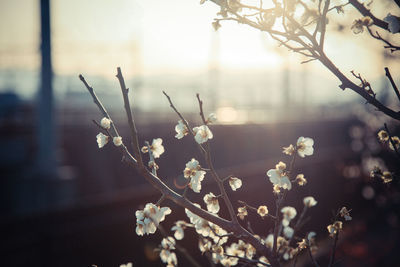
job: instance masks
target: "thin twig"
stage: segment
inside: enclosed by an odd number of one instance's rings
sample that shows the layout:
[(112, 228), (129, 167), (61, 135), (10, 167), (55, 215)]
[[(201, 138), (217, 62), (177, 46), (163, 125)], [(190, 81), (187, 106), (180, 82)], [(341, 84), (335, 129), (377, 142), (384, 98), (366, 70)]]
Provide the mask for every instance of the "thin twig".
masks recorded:
[(396, 144), (394, 143), (392, 134), (390, 132), (386, 123), (384, 123), (384, 126), (388, 134), (389, 138), (389, 140), (391, 144), (392, 145), (395, 152), (398, 157), (400, 158), (400, 153), (397, 148)]
[[(218, 186), (221, 194), (222, 194), (224, 201), (228, 209), (231, 219), (235, 224), (239, 224), (237, 217), (232, 204), (230, 200), (224, 187), (223, 182), (220, 178), (215, 169), (212, 162), (209, 142), (206, 142), (205, 147), (205, 159), (210, 170), (211, 175), (214, 179)], [(200, 98), (199, 94), (195, 94), (198, 100), (200, 112), (200, 115), (204, 124), (206, 125), (206, 120), (204, 114), (203, 107), (203, 103), (201, 99)]]
[(367, 27), (368, 33), (369, 31), (370, 36), (385, 43), (386, 45), (383, 47), (390, 50), (392, 54), (394, 52), (400, 50), (400, 46), (393, 45), (392, 43), (382, 37), (381, 36), (378, 31), (375, 31), (375, 35), (373, 32), (370, 28), (371, 27)]
[(372, 20), (375, 25), (383, 29), (388, 30), (388, 23), (387, 23), (384, 21), (379, 19), (373, 15), (369, 9), (368, 9), (361, 3), (357, 0), (348, 0), (351, 5), (355, 8), (365, 17), (365, 16), (369, 16)]
[(400, 93), (394, 81), (388, 68), (387, 67), (383, 68), (385, 69), (385, 74), (389, 80), (392, 86), (392, 87), (396, 94), (400, 102)]
[(332, 252), (330, 258), (330, 260), (328, 266), (329, 267), (333, 266), (335, 257), (336, 250), (337, 246), (337, 242), (339, 237), (339, 229), (338, 229), (335, 235), (332, 247)]
[(310, 248), (307, 246), (307, 249), (311, 260), (315, 267), (319, 267), (319, 265), (313, 256)]
[(144, 167), (144, 163), (143, 162), (138, 139), (138, 134), (132, 113), (128, 95), (130, 90), (126, 87), (124, 79), (120, 67), (118, 67), (117, 70), (117, 74), (116, 76), (120, 84), (121, 89), (124, 102), (124, 107), (127, 115), (129, 127), (130, 127), (131, 133), (132, 144), (134, 152), (135, 157), (138, 159), (138, 163)]
[(325, 36), (326, 32), (326, 24), (327, 15), (330, 3), (330, 0), (325, 0), (324, 7), (320, 21), (322, 22), (321, 26), (320, 43), (319, 41), (320, 48), (323, 52)]
[(249, 259), (244, 257), (239, 257), (241, 256), (226, 254), (225, 252), (225, 256), (229, 257), (238, 258), (238, 259), (249, 263), (260, 264), (264, 266), (272, 266), (268, 264), (260, 261), (258, 260)]

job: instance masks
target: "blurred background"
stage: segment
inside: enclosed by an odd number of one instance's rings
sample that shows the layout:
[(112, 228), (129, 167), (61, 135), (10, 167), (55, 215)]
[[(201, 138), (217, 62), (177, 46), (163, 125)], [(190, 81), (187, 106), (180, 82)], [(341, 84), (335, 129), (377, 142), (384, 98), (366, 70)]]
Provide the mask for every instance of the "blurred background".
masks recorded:
[[(162, 137), (166, 151), (158, 162), (162, 179), (174, 189), (174, 180), (181, 175), (187, 161), (194, 157), (202, 161), (194, 143), (187, 137), (180, 141), (174, 138), (177, 117), (162, 94), (163, 89), (171, 96), (177, 107), (194, 126), (200, 123), (195, 95), (199, 93), (204, 101), (206, 113), (216, 112), (219, 121), (212, 129), (215, 138), (211, 142), (215, 165), (222, 176), (233, 174), (243, 179), (244, 187), (231, 195), (234, 200), (241, 199), (255, 206), (263, 204), (273, 208), (272, 188), (265, 173), (281, 160), (288, 162), (289, 158), (281, 153), (282, 147), (295, 142), (300, 135), (315, 139), (315, 155), (297, 161), (296, 170), (308, 179), (308, 185), (291, 191), (287, 203), (300, 209), (303, 196), (313, 195), (319, 203), (310, 213), (313, 218), (303, 229), (316, 231), (321, 249), (318, 259), (324, 264), (329, 247), (326, 226), (331, 223), (332, 212), (343, 206), (351, 208), (354, 220), (345, 225), (338, 251), (339, 266), (393, 266), (399, 242), (399, 207), (400, 197), (398, 179), (387, 185), (368, 176), (374, 165), (400, 174), (399, 161), (389, 149), (377, 141), (376, 134), (387, 122), (393, 134), (400, 134), (399, 125), (377, 112), (353, 92), (340, 90), (338, 80), (317, 62), (299, 64), (306, 59), (280, 48), (268, 36), (246, 26), (228, 22), (216, 33), (210, 24), (219, 10), (212, 2), (200, 6), (199, 1), (77, 0), (0, 0), (0, 157), (2, 260), (5, 266), (114, 266), (131, 261), (134, 266), (163, 266), (153, 250), (161, 240), (160, 234), (138, 238), (135, 233), (135, 211), (149, 202), (156, 202), (160, 195), (134, 171), (121, 162), (121, 155), (110, 145), (98, 150), (95, 136), (99, 130), (92, 120), (100, 121), (101, 117), (77, 74), (83, 74), (105, 105), (125, 139), (130, 138), (116, 74), (116, 66), (121, 67), (128, 86), (141, 142)], [(331, 14), (325, 51), (344, 73), (359, 72), (371, 83), (380, 100), (396, 110), (399, 104), (384, 74), (384, 67), (389, 67), (398, 85), (400, 69), (398, 57), (382, 50), (383, 44), (370, 38), (367, 33), (355, 35), (350, 29), (353, 20), (361, 16), (348, 6), (345, 15)], [(163, 205), (172, 207), (174, 213), (166, 218), (165, 227), (168, 231), (176, 219), (185, 219), (184, 213), (167, 200)], [(271, 222), (262, 221), (252, 214), (253, 229), (266, 237)], [(373, 6), (377, 16), (383, 18), (391, 8), (390, 4), (377, 1)], [(196, 251), (197, 241), (193, 233), (189, 233), (183, 244)], [(206, 177), (203, 191), (217, 193), (214, 183)], [(191, 193), (189, 197), (201, 204), (202, 197)], [(182, 266), (189, 266), (178, 253)], [(196, 255), (203, 265), (207, 265), (207, 261)], [(298, 264), (309, 265), (305, 259)]]

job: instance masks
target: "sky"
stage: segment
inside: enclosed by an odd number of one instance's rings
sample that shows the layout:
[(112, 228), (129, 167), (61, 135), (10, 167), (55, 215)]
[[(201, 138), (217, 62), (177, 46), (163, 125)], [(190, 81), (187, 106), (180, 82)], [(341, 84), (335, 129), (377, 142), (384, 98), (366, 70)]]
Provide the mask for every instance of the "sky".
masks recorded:
[[(200, 5), (198, 0), (84, 0), (51, 0), (51, 9), (53, 60), (54, 71), (58, 75), (70, 75), (75, 76), (79, 73), (102, 76), (110, 79), (114, 78), (116, 66), (120, 66), (126, 77), (168, 75), (193, 75), (207, 72), (211, 66), (218, 66), (220, 70), (232, 73), (267, 72), (273, 73), (284, 68), (299, 70), (303, 67), (300, 63), (304, 58), (287, 52), (284, 48), (278, 48), (277, 44), (267, 36), (247, 26), (228, 21), (223, 23), (221, 29), (216, 33), (210, 25), (219, 10), (217, 6), (210, 2)], [(39, 0), (0, 0), (0, 70), (17, 68), (34, 70), (39, 68)], [(347, 20), (346, 16), (360, 16), (349, 7), (345, 16), (333, 13), (329, 19), (340, 21), (345, 27), (344, 34), (333, 33), (334, 23), (329, 23), (325, 51), (344, 73), (354, 70), (370, 80), (377, 79), (383, 75), (383, 66), (396, 67), (396, 62), (384, 62), (381, 57), (382, 44), (370, 38), (366, 33), (355, 35), (350, 30), (352, 20)], [(313, 78), (322, 77), (333, 81), (337, 79), (317, 62), (310, 62), (307, 67)], [(378, 15), (383, 16), (385, 11), (378, 8)]]

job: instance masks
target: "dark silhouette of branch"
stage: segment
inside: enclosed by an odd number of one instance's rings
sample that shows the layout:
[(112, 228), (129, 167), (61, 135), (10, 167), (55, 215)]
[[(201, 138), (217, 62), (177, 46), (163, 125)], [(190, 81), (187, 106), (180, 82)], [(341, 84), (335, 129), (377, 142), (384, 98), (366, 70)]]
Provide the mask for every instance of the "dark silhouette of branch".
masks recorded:
[[(380, 111), (392, 118), (400, 121), (400, 111), (395, 111), (381, 103), (375, 96), (370, 94), (366, 88), (358, 85), (353, 82), (337, 68), (335, 64), (328, 58), (323, 49), (323, 45), (324, 39), (322, 38), (319, 43), (316, 39), (316, 35), (310, 33), (291, 16), (287, 14), (283, 15), (284, 20), (287, 20), (291, 25), (293, 29), (288, 30), (284, 23), (284, 28), (287, 29), (283, 32), (274, 30), (259, 23), (251, 20), (241, 15), (235, 10), (231, 9), (226, 3), (226, 1), (218, 0), (210, 0), (225, 10), (233, 16), (223, 18), (223, 20), (233, 20), (268, 33), (282, 45), (293, 51), (318, 60), (339, 79), (341, 83), (339, 86), (342, 90), (349, 89), (358, 94), (366, 100), (366, 102), (376, 107)], [(372, 15), (364, 6), (355, 0), (351, 0), (354, 5), (358, 7), (367, 15)], [(372, 18), (377, 25), (381, 25), (384, 29), (387, 29), (387, 23), (372, 16)], [(329, 11), (329, 6), (324, 6), (324, 10), (319, 9), (321, 14), (321, 15), (325, 12)], [(296, 43), (301, 47), (294, 47), (288, 44), (290, 42)], [(326, 24), (326, 21), (317, 20), (320, 22), (318, 23)], [(323, 28), (323, 25), (317, 25), (317, 27), (322, 26)], [(303, 52), (305, 51), (309, 52), (309, 54)], [(322, 0), (318, 2), (321, 4)]]
[(394, 150), (397, 156), (400, 158), (400, 152), (398, 150), (396, 145), (393, 140), (393, 136), (390, 132), (386, 123), (384, 123), (385, 130), (387, 131), (389, 137), (389, 141), (393, 147)]
[(396, 94), (400, 102), (400, 93), (394, 81), (388, 68), (387, 67), (383, 68), (385, 69), (385, 74), (389, 80), (392, 86), (392, 87)]
[(369, 16), (372, 20), (374, 25), (375, 25), (383, 29), (388, 30), (388, 23), (374, 16), (369, 9), (364, 6), (365, 5), (361, 3), (357, 0), (349, 0), (349, 3), (355, 8), (365, 17), (365, 16)]
[(116, 76), (120, 84), (121, 89), (123, 97), (125, 110), (127, 115), (128, 121), (129, 126), (131, 131), (132, 147), (133, 145), (134, 154), (137, 159), (139, 164), (143, 165), (143, 163), (138, 139), (137, 130), (134, 121), (131, 108), (130, 109), (129, 95), (128, 97), (129, 90), (130, 89), (126, 88), (125, 82), (121, 72), (121, 70), (119, 66), (117, 69), (117, 74)]
[(369, 31), (370, 36), (385, 43), (384, 48), (389, 49), (390, 49), (391, 53), (395, 52), (396, 51), (400, 50), (400, 46), (393, 45), (392, 43), (385, 39), (381, 37), (381, 36), (377, 30), (374, 34), (373, 31), (369, 28), (371, 27), (367, 27), (368, 33)]

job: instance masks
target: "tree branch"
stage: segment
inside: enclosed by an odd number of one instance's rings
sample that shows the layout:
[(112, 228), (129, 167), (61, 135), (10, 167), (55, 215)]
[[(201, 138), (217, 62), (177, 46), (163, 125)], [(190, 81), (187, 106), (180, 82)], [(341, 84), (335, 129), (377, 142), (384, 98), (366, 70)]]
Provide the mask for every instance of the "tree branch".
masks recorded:
[(128, 121), (129, 126), (131, 131), (132, 147), (133, 145), (134, 154), (137, 159), (139, 164), (144, 165), (141, 154), (137, 131), (134, 121), (128, 96), (129, 90), (130, 89), (126, 88), (125, 82), (120, 67), (117, 68), (117, 73), (116, 77), (118, 78), (120, 85), (123, 97), (125, 110), (127, 115)]
[(392, 87), (396, 94), (400, 102), (400, 93), (394, 81), (388, 68), (387, 67), (383, 68), (385, 69), (385, 74), (389, 80), (392, 86)]
[(388, 23), (387, 23), (384, 21), (379, 19), (372, 14), (370, 10), (365, 7), (364, 4), (361, 3), (357, 0), (349, 0), (349, 3), (355, 8), (365, 17), (365, 16), (369, 16), (373, 21), (374, 25), (375, 25), (383, 29), (388, 30)]

